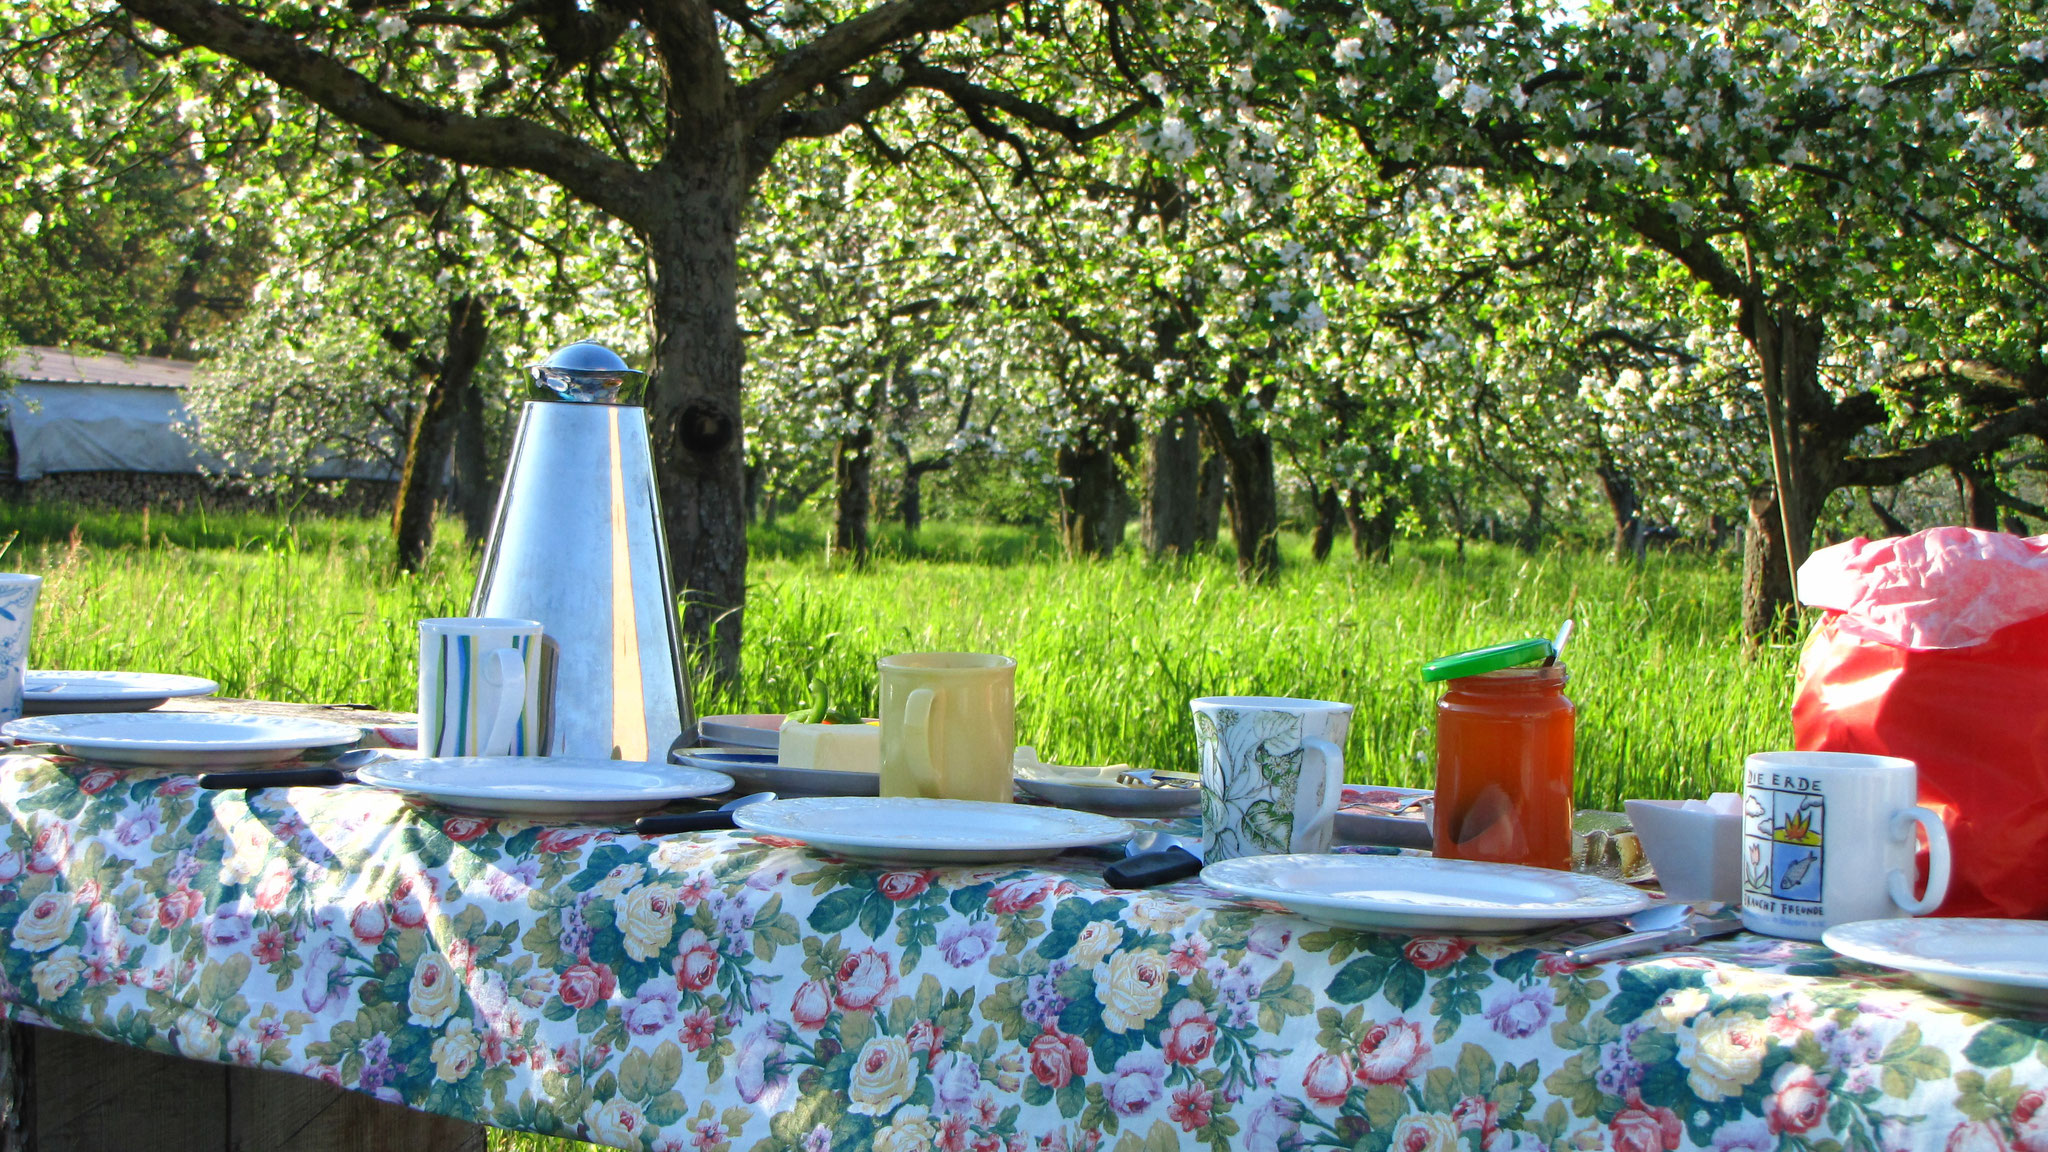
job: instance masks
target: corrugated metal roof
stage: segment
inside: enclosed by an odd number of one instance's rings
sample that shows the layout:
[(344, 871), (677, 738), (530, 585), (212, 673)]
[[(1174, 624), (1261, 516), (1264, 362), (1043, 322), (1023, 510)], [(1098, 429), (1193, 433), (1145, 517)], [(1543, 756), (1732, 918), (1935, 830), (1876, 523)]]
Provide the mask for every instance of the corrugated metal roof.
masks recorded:
[(0, 362), (0, 374), (25, 382), (97, 384), (157, 387), (183, 389), (189, 387), (198, 366), (195, 362), (166, 358), (79, 353), (63, 349), (30, 346), (18, 349)]

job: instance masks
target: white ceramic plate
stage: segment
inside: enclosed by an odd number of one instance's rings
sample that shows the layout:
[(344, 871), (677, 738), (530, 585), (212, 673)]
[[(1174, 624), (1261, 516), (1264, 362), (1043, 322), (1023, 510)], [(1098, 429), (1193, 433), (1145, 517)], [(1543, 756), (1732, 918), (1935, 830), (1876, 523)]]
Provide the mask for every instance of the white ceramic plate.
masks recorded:
[(678, 749), (670, 757), (679, 764), (724, 773), (748, 791), (769, 790), (784, 796), (876, 796), (879, 791), (879, 776), (875, 773), (820, 770), (782, 766), (776, 753), (738, 751)]
[(820, 850), (853, 859), (911, 863), (953, 863), (1025, 860), (1047, 857), (1069, 849), (1121, 843), (1135, 831), (1123, 820), (1064, 809), (969, 801), (888, 797), (812, 797), (760, 802), (735, 810), (734, 819), (744, 829), (803, 841)]
[(741, 714), (704, 717), (697, 723), (700, 737), (705, 743), (740, 747), (774, 750), (778, 748), (780, 727), (785, 718), (784, 714)]
[(424, 797), (448, 807), (489, 815), (590, 818), (644, 813), (676, 800), (713, 795), (729, 790), (734, 782), (724, 774), (694, 768), (598, 759), (510, 756), (434, 758), (377, 761), (356, 771), (359, 783)]
[(273, 763), (316, 749), (355, 743), (362, 736), (359, 729), (322, 720), (238, 713), (111, 712), (27, 717), (0, 726), (0, 732), (23, 742), (56, 744), (63, 753), (115, 765), (218, 768)]
[(2032, 920), (1929, 918), (1862, 921), (1834, 926), (1823, 932), (1823, 943), (1844, 955), (1863, 962), (1907, 971), (1936, 985), (1988, 1001), (2038, 1008), (2048, 1004), (2048, 922)]
[(1346, 784), (1342, 792), (1343, 802), (1334, 821), (1335, 835), (1344, 842), (1428, 849), (1432, 846), (1432, 832), (1427, 805), (1408, 806), (1414, 801), (1433, 798), (1433, 790)]
[(198, 677), (167, 674), (113, 671), (33, 670), (24, 673), (24, 708), (27, 715), (117, 711), (146, 711), (165, 703), (169, 698), (210, 695), (219, 689), (216, 682)]
[(1189, 813), (1199, 808), (1201, 797), (1200, 787), (1149, 787), (1130, 785), (1112, 785), (1094, 786), (1033, 779), (1018, 775), (1013, 780), (1017, 790), (1063, 808), (1111, 815), (1144, 818), (1165, 818)]
[(1515, 932), (1567, 922), (1625, 917), (1649, 905), (1648, 896), (1632, 887), (1587, 875), (1543, 869), (1415, 856), (1285, 855), (1245, 857), (1208, 865), (1201, 873), (1202, 882), (1238, 895), (1275, 902), (1309, 919), (1344, 928), (1477, 932)]

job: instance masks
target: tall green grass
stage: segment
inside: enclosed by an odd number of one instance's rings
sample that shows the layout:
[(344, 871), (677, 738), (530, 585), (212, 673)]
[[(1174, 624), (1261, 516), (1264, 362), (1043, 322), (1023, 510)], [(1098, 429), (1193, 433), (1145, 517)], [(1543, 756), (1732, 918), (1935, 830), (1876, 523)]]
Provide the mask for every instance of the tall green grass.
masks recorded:
[[(1743, 753), (1788, 745), (1792, 650), (1742, 651), (1732, 557), (1653, 555), (1640, 567), (1566, 549), (1530, 556), (1491, 546), (1401, 548), (1390, 565), (1360, 564), (1344, 554), (1316, 566), (1289, 540), (1287, 569), (1272, 585), (1242, 586), (1222, 556), (1162, 566), (1129, 554), (1110, 561), (1066, 561), (1045, 534), (944, 524), (891, 546), (865, 568), (829, 564), (813, 527), (788, 521), (756, 541), (746, 619), (743, 680), (728, 693), (699, 686), (699, 711), (783, 711), (807, 699), (814, 674), (841, 700), (874, 701), (874, 659), (914, 649), (996, 651), (1018, 659), (1019, 738), (1053, 760), (1189, 769), (1194, 756), (1188, 700), (1211, 694), (1291, 695), (1345, 701), (1356, 708), (1346, 759), (1352, 779), (1418, 786), (1430, 782), (1434, 692), (1417, 673), (1426, 658), (1505, 639), (1552, 634), (1567, 616), (1579, 624), (1566, 660), (1579, 713), (1579, 802), (1609, 808), (1632, 795), (1695, 795), (1732, 786)], [(465, 610), (475, 562), (448, 532), (420, 576), (394, 573), (385, 529), (375, 521), (157, 517), (145, 535), (138, 517), (42, 510), (0, 512), (0, 534), (19, 531), (0, 564), (46, 575), (31, 658), (37, 666), (179, 671), (220, 680), (225, 694), (409, 709), (414, 691), (414, 620)]]

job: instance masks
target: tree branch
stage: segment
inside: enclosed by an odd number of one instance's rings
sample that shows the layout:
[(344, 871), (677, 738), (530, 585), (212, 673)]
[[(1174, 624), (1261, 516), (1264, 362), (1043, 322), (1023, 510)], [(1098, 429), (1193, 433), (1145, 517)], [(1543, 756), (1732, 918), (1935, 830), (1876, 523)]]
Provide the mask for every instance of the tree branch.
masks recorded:
[(1836, 474), (1843, 486), (1886, 487), (1896, 485), (1938, 466), (1963, 464), (2002, 448), (2020, 435), (2048, 436), (2048, 401), (2036, 401), (1990, 416), (1970, 428), (1901, 451), (1845, 459)]
[(332, 57), (308, 47), (289, 32), (207, 0), (122, 0), (124, 7), (187, 42), (207, 47), (237, 60), (342, 119), (399, 146), (470, 165), (531, 171), (558, 181), (574, 195), (630, 223), (646, 215), (639, 192), (646, 178), (637, 167), (603, 152), (575, 136), (517, 117), (471, 116), (392, 94)]
[(1013, 94), (989, 89), (973, 83), (964, 75), (914, 59), (904, 61), (906, 83), (941, 92), (949, 97), (972, 117), (976, 110), (998, 109), (1024, 124), (1058, 135), (1071, 144), (1080, 145), (1112, 132), (1153, 106), (1149, 100), (1135, 101), (1095, 125), (1084, 125), (1075, 119)]
[(834, 25), (816, 38), (784, 55), (769, 71), (740, 87), (736, 103), (739, 114), (749, 123), (758, 124), (773, 115), (797, 97), (893, 44), (908, 38), (953, 27), (969, 17), (1006, 8), (1014, 0), (891, 0), (850, 19)]

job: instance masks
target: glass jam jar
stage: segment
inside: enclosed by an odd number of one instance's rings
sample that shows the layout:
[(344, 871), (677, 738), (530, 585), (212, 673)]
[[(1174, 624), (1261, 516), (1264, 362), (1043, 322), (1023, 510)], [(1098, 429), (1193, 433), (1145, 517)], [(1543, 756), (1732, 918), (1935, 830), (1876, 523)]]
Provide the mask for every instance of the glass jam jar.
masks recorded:
[(1440, 857), (1570, 870), (1572, 859), (1573, 782), (1575, 707), (1562, 693), (1569, 677), (1563, 665), (1512, 667), (1449, 679), (1437, 709), (1437, 778), (1434, 805), (1434, 854)]

